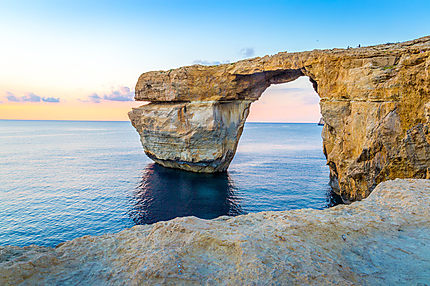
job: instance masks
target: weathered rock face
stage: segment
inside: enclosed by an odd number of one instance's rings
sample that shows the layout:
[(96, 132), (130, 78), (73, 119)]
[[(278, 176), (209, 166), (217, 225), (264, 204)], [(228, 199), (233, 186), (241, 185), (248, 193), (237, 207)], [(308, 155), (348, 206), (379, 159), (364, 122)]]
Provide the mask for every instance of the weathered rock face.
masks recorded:
[(215, 101), (193, 102), (186, 103), (182, 102), (152, 103), (133, 110), (129, 114), (131, 121), (141, 136), (141, 141), (146, 154), (156, 162), (164, 166), (199, 172), (218, 172), (226, 170), (234, 156), (236, 149), (249, 109), (251, 101), (247, 100), (239, 100), (235, 101)]
[[(396, 178), (425, 178), (430, 176), (430, 37), (424, 37), (413, 41), (353, 49), (316, 50), (298, 53), (283, 53), (217, 66), (206, 66), (196, 65), (168, 71), (147, 72), (141, 75), (136, 86), (136, 100), (151, 101), (150, 105), (134, 109), (130, 114), (131, 121), (141, 135), (142, 143), (147, 154), (162, 165), (200, 172), (222, 171), (226, 169), (233, 155), (247, 115), (250, 102), (257, 100), (264, 90), (272, 84), (290, 82), (301, 76), (308, 76), (321, 99), (320, 106), (325, 125), (323, 129), (323, 148), (329, 166), (332, 186), (347, 200), (355, 200), (365, 198), (380, 181)], [(235, 123), (216, 122), (222, 117), (212, 115), (218, 112), (231, 114), (230, 120)], [(185, 115), (184, 110), (193, 110), (193, 115)], [(225, 107), (220, 103), (228, 101), (231, 106)], [(235, 125), (238, 131), (232, 131)]]
[(264, 212), (234, 217), (223, 217), (213, 220), (205, 220), (189, 217), (148, 225), (136, 226), (118, 233), (95, 237), (87, 236), (63, 243), (55, 248), (32, 246), (24, 247), (0, 246), (0, 285), (213, 285), (426, 285), (430, 279), (430, 180), (398, 180), (381, 183), (367, 199), (347, 205), (341, 205), (325, 210), (306, 209), (280, 212)]

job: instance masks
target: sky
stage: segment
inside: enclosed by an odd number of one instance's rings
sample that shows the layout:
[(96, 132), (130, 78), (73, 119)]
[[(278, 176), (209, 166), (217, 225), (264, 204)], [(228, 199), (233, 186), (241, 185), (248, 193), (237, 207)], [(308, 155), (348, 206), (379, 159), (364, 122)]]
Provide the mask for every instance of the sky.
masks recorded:
[[(174, 1), (157, 0), (139, 1), (61, 1), (40, 1), (0, 0), (0, 119), (107, 120), (127, 120), (127, 111), (143, 103), (133, 101), (134, 87), (140, 74), (152, 70), (164, 70), (197, 63), (214, 64), (233, 62), (241, 59), (274, 54), (281, 51), (293, 52), (317, 49), (354, 47), (409, 40), (430, 34), (430, 1), (374, 1), (231, 1)], [(318, 98), (306, 78), (299, 78), (296, 82), (269, 87), (260, 99), (252, 105), (249, 120), (272, 122), (316, 122), (319, 118)]]

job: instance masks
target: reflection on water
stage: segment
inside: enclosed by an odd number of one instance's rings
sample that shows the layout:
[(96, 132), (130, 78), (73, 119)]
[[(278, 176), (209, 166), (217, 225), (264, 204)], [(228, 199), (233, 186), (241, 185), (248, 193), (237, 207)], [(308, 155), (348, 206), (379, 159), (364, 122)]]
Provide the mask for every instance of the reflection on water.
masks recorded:
[(239, 205), (240, 201), (236, 194), (236, 189), (227, 173), (209, 174), (204, 174), (188, 172), (174, 169), (165, 168), (157, 164), (149, 164), (145, 170), (142, 179), (140, 183), (134, 191), (132, 199), (132, 209), (128, 211), (129, 215), (136, 224), (147, 224), (172, 219), (176, 217), (193, 216), (206, 219), (210, 219), (225, 215), (237, 215), (245, 213)]

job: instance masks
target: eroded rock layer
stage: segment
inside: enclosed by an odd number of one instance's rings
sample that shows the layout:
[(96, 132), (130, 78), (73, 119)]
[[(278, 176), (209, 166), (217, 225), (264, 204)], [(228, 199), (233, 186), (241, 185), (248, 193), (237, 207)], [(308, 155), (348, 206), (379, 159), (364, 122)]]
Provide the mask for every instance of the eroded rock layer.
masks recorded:
[(381, 183), (367, 199), (347, 205), (341, 205), (325, 210), (306, 209), (280, 212), (264, 212), (234, 217), (223, 217), (213, 220), (204, 220), (191, 217), (174, 219), (170, 221), (134, 227), (115, 234), (108, 234), (96, 237), (88, 236), (63, 243), (54, 248), (34, 246), (20, 247), (0, 246), (0, 285), (211, 285), (426, 285), (430, 279), (430, 180), (396, 180)]
[[(249, 107), (249, 102), (256, 101), (269, 85), (292, 81), (301, 76), (308, 76), (321, 99), (320, 103), (321, 113), (325, 124), (323, 130), (323, 148), (329, 166), (332, 187), (347, 200), (355, 200), (365, 198), (379, 182), (395, 178), (430, 178), (430, 77), (430, 37), (425, 37), (413, 41), (352, 49), (317, 50), (298, 53), (284, 53), (215, 66), (196, 65), (167, 71), (148, 72), (141, 75), (136, 86), (136, 100), (151, 101), (150, 105), (134, 109), (130, 114), (131, 121), (141, 135), (145, 152), (162, 165), (200, 172), (224, 171), (234, 154)], [(232, 123), (216, 122), (223, 117), (215, 116), (217, 112), (231, 113)], [(229, 101), (230, 107), (214, 104)], [(193, 114), (186, 114), (185, 110), (193, 110)]]
[(249, 109), (251, 101), (247, 100), (237, 100), (233, 101), (218, 101), (172, 102), (152, 103), (133, 110), (129, 113), (130, 120), (140, 134), (142, 144), (147, 155), (156, 162), (164, 166), (199, 172), (218, 172), (226, 170), (234, 156), (236, 149)]

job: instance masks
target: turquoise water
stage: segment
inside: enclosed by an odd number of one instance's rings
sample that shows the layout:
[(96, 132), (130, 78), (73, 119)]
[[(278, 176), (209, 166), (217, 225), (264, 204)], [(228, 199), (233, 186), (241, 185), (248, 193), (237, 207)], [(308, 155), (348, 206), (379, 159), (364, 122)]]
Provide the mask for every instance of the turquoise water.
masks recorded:
[(14, 121), (0, 120), (0, 245), (13, 245), (22, 246), (32, 244), (54, 246), (61, 242), (85, 235), (95, 235), (116, 232), (136, 224), (144, 224), (189, 215), (210, 219), (223, 215), (234, 215), (267, 210), (284, 210), (300, 208), (324, 208), (334, 203), (328, 184), (329, 171), (322, 153), (321, 127), (314, 124), (289, 124), (247, 123), (240, 141), (238, 151), (227, 173), (217, 174), (197, 174), (164, 168), (155, 164), (144, 155), (137, 133), (128, 122), (28, 121)]

